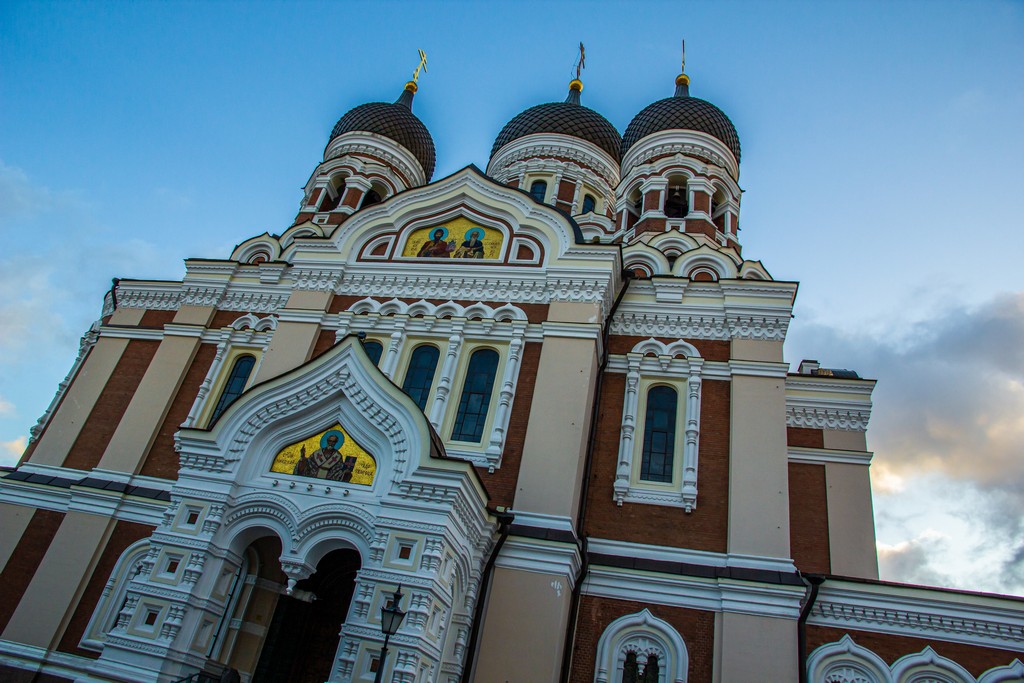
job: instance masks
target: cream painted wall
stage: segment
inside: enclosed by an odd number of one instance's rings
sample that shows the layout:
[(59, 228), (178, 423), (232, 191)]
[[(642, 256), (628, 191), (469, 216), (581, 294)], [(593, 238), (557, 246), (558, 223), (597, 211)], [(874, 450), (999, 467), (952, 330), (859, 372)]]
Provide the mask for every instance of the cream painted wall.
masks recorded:
[(731, 398), (728, 551), (734, 553), (789, 558), (789, 508), (787, 440), (785, 422), (785, 378), (749, 376), (734, 374), (731, 383)]
[[(494, 570), (474, 677), (480, 683), (536, 683), (557, 681), (559, 676), (571, 594), (564, 577), (498, 567)], [(555, 582), (562, 586), (560, 591), (551, 585)]]
[(825, 464), (831, 564), (831, 572), (836, 575), (878, 580), (878, 567), (869, 466), (863, 465), (830, 462)]
[(783, 362), (783, 344), (779, 342), (754, 340), (734, 339), (731, 343), (731, 357), (736, 359), (771, 362)]
[(542, 348), (517, 486), (515, 506), (517, 510), (575, 518), (577, 513), (590, 424), (590, 417), (597, 370), (596, 348), (593, 340), (555, 337), (546, 337)]
[(110, 319), (109, 324), (116, 325), (137, 326), (141, 321), (147, 309), (137, 308), (119, 308), (115, 310)]
[(722, 653), (719, 668), (713, 678), (720, 683), (737, 683), (743, 681), (755, 681), (767, 683), (790, 683), (798, 680), (798, 642), (797, 621), (785, 619), (727, 612), (721, 614)]
[(75, 609), (116, 522), (107, 517), (72, 511), (65, 516), (44, 557), (2, 635), (3, 639), (50, 649), (56, 647)]
[(98, 465), (100, 469), (112, 470), (132, 474), (137, 473), (164, 420), (174, 398), (200, 344), (197, 328), (197, 336), (166, 335), (157, 350), (114, 433)]
[(77, 376), (68, 388), (64, 398), (30, 459), (33, 464), (60, 466), (64, 462), (87, 419), (128, 344), (128, 340), (124, 339), (101, 337), (90, 352)]
[(859, 451), (866, 451), (866, 433), (861, 431), (845, 430), (835, 430), (825, 429), (823, 432), (823, 447), (827, 449)]
[(2, 572), (7, 562), (17, 546), (35, 511), (34, 508), (4, 503), (0, 503), (0, 572)]
[[(253, 384), (262, 382), (290, 371), (308, 360), (311, 354), (320, 330), (319, 324), (314, 322), (285, 321), (280, 322), (272, 337), (269, 345), (260, 362)], [(326, 311), (330, 303), (332, 296), (330, 292), (308, 291), (293, 291), (285, 308), (291, 310)]]

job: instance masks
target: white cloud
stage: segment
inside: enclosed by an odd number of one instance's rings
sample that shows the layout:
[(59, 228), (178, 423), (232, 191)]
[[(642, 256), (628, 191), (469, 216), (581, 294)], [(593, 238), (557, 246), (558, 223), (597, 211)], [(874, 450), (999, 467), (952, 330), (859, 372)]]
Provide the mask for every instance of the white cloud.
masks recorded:
[(0, 442), (0, 466), (11, 466), (16, 465), (25, 449), (27, 445), (27, 436), (21, 436), (12, 440)]
[(0, 394), (0, 416), (7, 417), (15, 414), (16, 408), (14, 404), (6, 399)]
[[(852, 333), (820, 325), (794, 326), (791, 337), (795, 347), (810, 346), (825, 353), (819, 358), (827, 367), (849, 367), (877, 380), (868, 446), (875, 454), (872, 475), (879, 540), (880, 566), (884, 579), (1024, 594), (1024, 444), (1024, 293), (1001, 294), (974, 308), (950, 306), (941, 313), (903, 327)], [(948, 534), (940, 538), (927, 530), (942, 529)]]

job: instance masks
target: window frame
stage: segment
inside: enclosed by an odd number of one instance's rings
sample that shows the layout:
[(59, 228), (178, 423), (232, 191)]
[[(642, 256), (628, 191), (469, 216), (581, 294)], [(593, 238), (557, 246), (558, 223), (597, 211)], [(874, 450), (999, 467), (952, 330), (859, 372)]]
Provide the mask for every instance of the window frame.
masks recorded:
[[(223, 415), (230, 407), (251, 385), (260, 363), (260, 355), (250, 349), (240, 348), (233, 350), (221, 368), (227, 371), (222, 373), (218, 381), (218, 390), (212, 394), (217, 398), (212, 404), (206, 424), (211, 425)], [(245, 358), (252, 358), (252, 365), (242, 385), (241, 391), (221, 408), (221, 404), (226, 395), (238, 364)]]
[[(448, 435), (445, 441), (462, 447), (479, 448), (485, 448), (490, 439), (496, 410), (496, 406), (501, 386), (501, 379), (499, 374), (505, 366), (506, 358), (501, 349), (492, 344), (483, 343), (470, 345), (462, 350), (464, 362), (460, 359), (460, 365), (458, 373), (457, 391), (453, 391), (449, 403), (447, 424), (444, 433)], [(454, 430), (458, 420), (459, 408), (469, 378), (468, 373), (474, 355), (479, 351), (492, 350), (497, 356), (494, 367), (494, 373), (492, 378), (487, 407), (479, 441), (466, 441), (454, 438)]]
[(403, 354), (399, 365), (404, 368), (401, 385), (402, 390), (412, 397), (405, 389), (412, 367), (413, 358), (419, 349), (426, 347), (435, 349), (438, 354), (430, 380), (429, 385), (426, 390), (425, 403), (421, 408), (426, 414), (429, 410), (438, 385), (438, 377), (443, 365), (444, 355), (441, 346), (433, 340), (406, 340), (408, 352)]
[[(689, 514), (696, 507), (702, 377), (703, 361), (695, 347), (682, 340), (667, 345), (651, 338), (638, 344), (625, 357), (626, 382), (621, 425), (618, 463), (613, 490), (613, 499), (619, 507), (625, 502), (681, 507)], [(650, 390), (658, 386), (669, 386), (677, 392), (676, 419), (671, 482), (660, 482), (641, 479), (642, 460), (647, 400)]]

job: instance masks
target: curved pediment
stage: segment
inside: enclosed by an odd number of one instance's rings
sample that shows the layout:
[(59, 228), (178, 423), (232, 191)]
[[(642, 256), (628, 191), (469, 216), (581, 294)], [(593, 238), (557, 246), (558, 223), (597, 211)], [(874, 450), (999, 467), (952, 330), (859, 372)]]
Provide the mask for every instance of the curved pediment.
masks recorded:
[[(330, 238), (337, 252), (347, 262), (406, 262), (420, 268), (450, 268), (455, 260), (460, 268), (505, 265), (536, 267), (568, 263), (585, 251), (616, 253), (617, 248), (587, 245), (580, 227), (568, 216), (548, 205), (538, 202), (521, 190), (496, 183), (472, 165), (428, 186), (413, 188), (389, 198), (380, 204), (360, 210), (339, 227)], [(317, 249), (317, 257), (324, 258), (323, 249)]]

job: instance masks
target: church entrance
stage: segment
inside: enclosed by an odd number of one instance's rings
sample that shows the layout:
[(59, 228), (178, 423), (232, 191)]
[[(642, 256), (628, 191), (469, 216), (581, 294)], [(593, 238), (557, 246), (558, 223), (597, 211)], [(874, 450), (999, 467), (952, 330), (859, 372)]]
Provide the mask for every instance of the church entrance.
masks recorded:
[(355, 576), (360, 567), (360, 555), (354, 550), (342, 549), (330, 552), (321, 559), (314, 574), (296, 584), (294, 597), (282, 595), (278, 601), (252, 681), (256, 683), (321, 683), (329, 678), (337, 649), (341, 627), (347, 615), (354, 589)]

